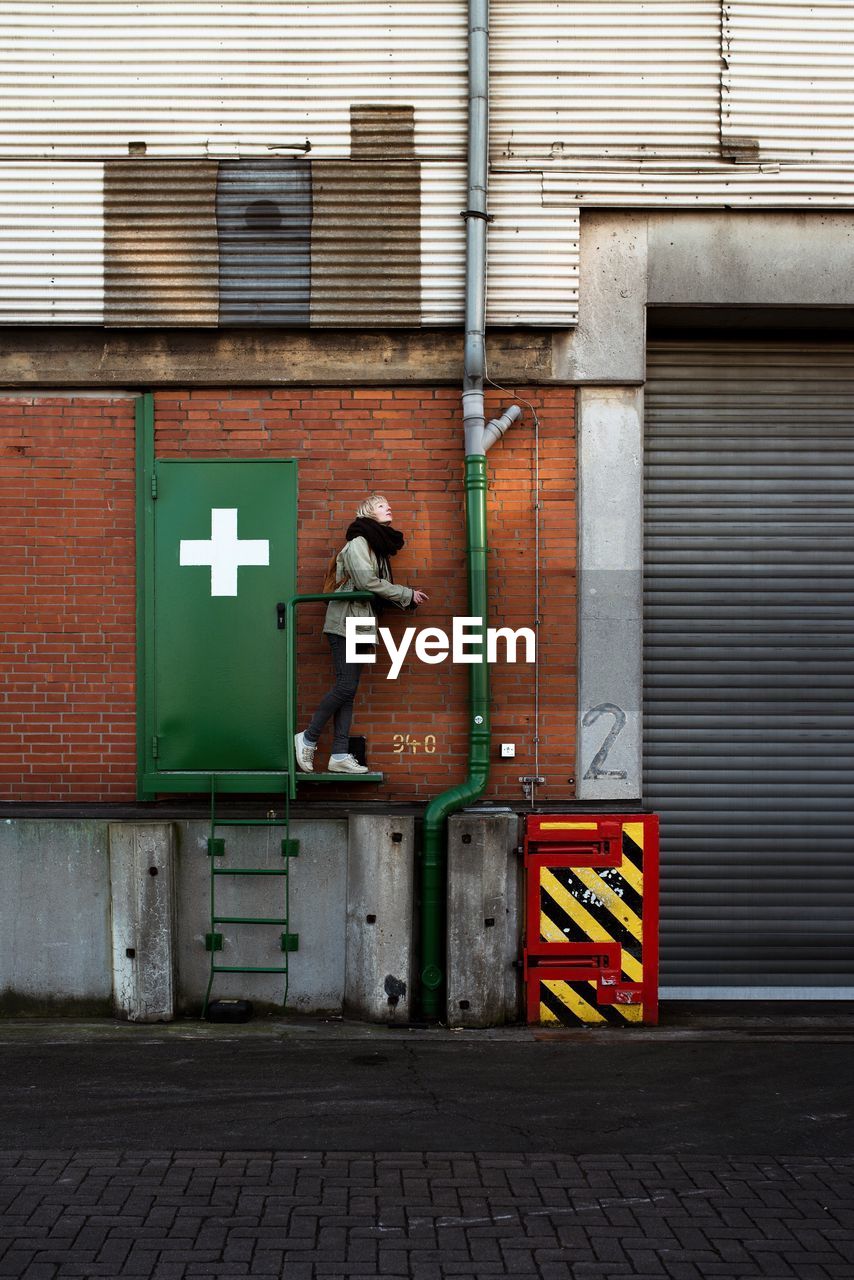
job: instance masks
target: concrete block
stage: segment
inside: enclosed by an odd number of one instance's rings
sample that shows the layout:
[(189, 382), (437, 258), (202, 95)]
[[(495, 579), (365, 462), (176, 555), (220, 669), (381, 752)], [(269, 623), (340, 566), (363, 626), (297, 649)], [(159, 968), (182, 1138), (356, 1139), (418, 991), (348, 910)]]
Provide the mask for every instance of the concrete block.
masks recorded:
[(520, 957), (523, 917), (522, 871), (517, 849), (520, 841), (518, 816), (513, 813), (459, 813), (448, 820), (447, 998), (449, 1027), (491, 1027), (518, 1020), (519, 1014), (520, 975), (513, 962)]
[(109, 824), (109, 847), (112, 912), (113, 996), (115, 1014), (135, 1022), (170, 1021), (175, 1013), (175, 947), (174, 828), (171, 823), (126, 823)]
[[(344, 992), (347, 853), (347, 823), (345, 819), (292, 821), (289, 835), (300, 842), (299, 854), (290, 864), (290, 932), (299, 934), (299, 949), (289, 954), (288, 1010), (313, 1014), (341, 1014)], [(185, 1013), (199, 1013), (208, 982), (211, 955), (205, 948), (205, 935), (210, 932), (210, 867), (207, 850), (209, 824), (202, 822), (176, 822), (177, 844), (178, 959), (178, 1008)], [(285, 889), (283, 877), (225, 877), (217, 877), (218, 914), (277, 916), (283, 912)], [(224, 925), (217, 926), (223, 937), (223, 950), (217, 953), (222, 964), (282, 965), (281, 926)], [(223, 828), (216, 833), (227, 841), (224, 865), (281, 867), (281, 841), (286, 832), (283, 826)], [(285, 981), (280, 974), (223, 974), (216, 977), (211, 997), (248, 997), (260, 1010), (282, 1008)]]
[(555, 335), (553, 354), (553, 374), (557, 378), (578, 384), (640, 384), (645, 378), (646, 307), (647, 295), (647, 213), (584, 209), (581, 216), (579, 322), (575, 331)]
[(0, 1003), (3, 1013), (109, 1014), (111, 1006), (112, 976), (110, 941), (110, 888), (106, 822), (91, 820), (7, 818), (0, 823)]
[(346, 947), (345, 1011), (349, 1016), (375, 1022), (410, 1020), (412, 977), (414, 969), (413, 944), (414, 818), (377, 815), (353, 815), (349, 817)]

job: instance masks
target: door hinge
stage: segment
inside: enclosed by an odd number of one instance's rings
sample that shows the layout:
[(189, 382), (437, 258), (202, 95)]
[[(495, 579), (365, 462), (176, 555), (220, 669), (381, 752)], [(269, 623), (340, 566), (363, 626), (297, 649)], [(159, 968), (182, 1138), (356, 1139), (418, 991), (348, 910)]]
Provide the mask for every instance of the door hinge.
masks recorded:
[(157, 499), (158, 495), (157, 474), (153, 470), (151, 477), (151, 498), (155, 500)]
[(157, 735), (153, 735), (151, 743), (151, 754), (153, 759), (157, 759), (159, 754), (159, 739)]

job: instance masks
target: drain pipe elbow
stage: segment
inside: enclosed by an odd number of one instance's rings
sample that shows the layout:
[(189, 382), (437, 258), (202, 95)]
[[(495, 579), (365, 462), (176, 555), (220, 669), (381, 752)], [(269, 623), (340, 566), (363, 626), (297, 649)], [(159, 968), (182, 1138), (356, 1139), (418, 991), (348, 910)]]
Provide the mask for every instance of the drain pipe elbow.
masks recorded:
[(500, 439), (510, 426), (522, 416), (522, 410), (520, 406), (513, 404), (498, 418), (491, 419), (485, 426), (483, 433), (483, 442), (484, 452), (488, 451), (495, 442)]

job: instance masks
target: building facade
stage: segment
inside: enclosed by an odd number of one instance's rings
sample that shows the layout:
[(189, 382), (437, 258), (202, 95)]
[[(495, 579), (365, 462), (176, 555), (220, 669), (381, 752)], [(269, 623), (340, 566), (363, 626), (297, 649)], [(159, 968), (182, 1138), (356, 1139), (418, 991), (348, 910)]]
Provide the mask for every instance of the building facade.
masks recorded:
[[(516, 400), (524, 414), (489, 454), (490, 619), (537, 629), (537, 663), (495, 666), (488, 805), (504, 808), (502, 988), (521, 931), (514, 823), (525, 811), (654, 810), (662, 819), (662, 995), (850, 999), (854, 982), (851, 768), (852, 339), (854, 196), (854, 16), (844, 4), (743, 0), (491, 0), (487, 336), (489, 412)], [(176, 1007), (195, 1008), (206, 962), (201, 790), (141, 799), (140, 778), (171, 750), (166, 729), (145, 720), (145, 636), (154, 634), (141, 589), (146, 469), (176, 461), (297, 460), (295, 589), (319, 592), (325, 563), (364, 492), (386, 491), (408, 539), (395, 570), (432, 596), (418, 623), (443, 626), (466, 610), (462, 416), (467, 4), (280, 0), (243, 3), (114, 4), (20, 0), (0, 18), (6, 69), (0, 121), (0, 278), (4, 653), (0, 757), (6, 855), (26, 901), (42, 902), (31, 927), (11, 902), (8, 1007), (101, 1007), (115, 995), (116, 851), (129, 830), (164, 823), (174, 866)], [(396, 682), (378, 664), (360, 690), (357, 723), (380, 783), (298, 792), (303, 860), (294, 876), (301, 941), (292, 969), (296, 1008), (341, 1009), (357, 943), (359, 821), (403, 818), (414, 859), (423, 804), (466, 772), (466, 670), (408, 661)], [(329, 678), (316, 605), (299, 613), (298, 708), (309, 710)], [(221, 679), (238, 685), (255, 660), (248, 633)], [(44, 952), (58, 928), (76, 959), (69, 971)], [(405, 957), (414, 945), (408, 921), (397, 939)]]

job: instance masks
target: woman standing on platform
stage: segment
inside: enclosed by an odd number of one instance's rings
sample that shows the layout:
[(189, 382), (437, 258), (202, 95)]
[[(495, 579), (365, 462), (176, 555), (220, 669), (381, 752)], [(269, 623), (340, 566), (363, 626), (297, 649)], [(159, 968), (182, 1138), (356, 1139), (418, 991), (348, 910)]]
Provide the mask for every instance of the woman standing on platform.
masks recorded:
[(347, 541), (336, 559), (336, 592), (371, 591), (374, 600), (331, 600), (328, 605), (323, 630), (331, 646), (336, 682), (319, 704), (307, 728), (295, 735), (296, 764), (303, 772), (313, 772), (315, 751), (320, 735), (328, 720), (333, 719), (334, 736), (327, 770), (332, 773), (357, 774), (369, 772), (349, 751), (349, 735), (354, 702), (363, 663), (347, 663), (346, 658), (346, 618), (375, 618), (387, 603), (404, 610), (416, 607), (429, 598), (423, 591), (394, 582), (390, 561), (404, 545), (404, 535), (391, 527), (392, 513), (387, 498), (374, 492), (362, 503), (346, 532)]

